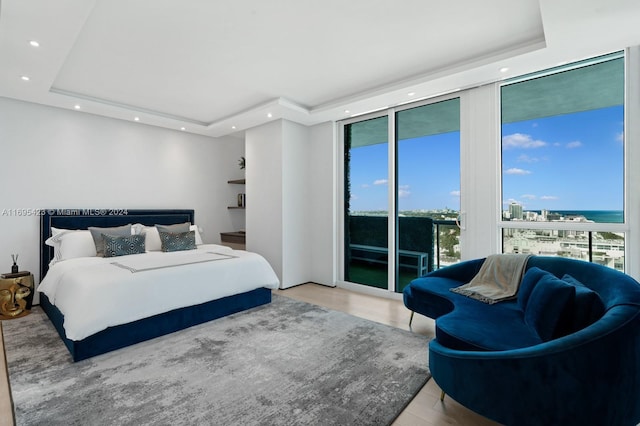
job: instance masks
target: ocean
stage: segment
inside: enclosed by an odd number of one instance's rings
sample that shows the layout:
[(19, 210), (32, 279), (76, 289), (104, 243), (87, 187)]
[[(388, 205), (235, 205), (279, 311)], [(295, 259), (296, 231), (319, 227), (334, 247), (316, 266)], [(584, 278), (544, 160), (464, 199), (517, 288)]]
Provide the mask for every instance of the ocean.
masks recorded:
[[(587, 219), (597, 223), (624, 223), (624, 215), (622, 210), (549, 210), (550, 213), (558, 213), (565, 217), (570, 216), (576, 216), (578, 215), (583, 216)], [(537, 213), (541, 213), (538, 209)]]

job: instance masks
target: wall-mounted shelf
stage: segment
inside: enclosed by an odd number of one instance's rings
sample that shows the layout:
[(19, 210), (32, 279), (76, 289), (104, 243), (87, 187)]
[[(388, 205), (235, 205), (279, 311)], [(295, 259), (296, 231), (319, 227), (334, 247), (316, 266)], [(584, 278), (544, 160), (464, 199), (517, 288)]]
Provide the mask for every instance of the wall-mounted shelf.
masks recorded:
[[(228, 209), (239, 209), (243, 210), (245, 209), (244, 200), (244, 193), (240, 194), (238, 194), (238, 204), (242, 204), (241, 205), (233, 206), (228, 206)], [(246, 183), (246, 179), (236, 179), (232, 180), (228, 180), (227, 182), (228, 184), (232, 184), (245, 185)], [(242, 196), (242, 201), (240, 201), (240, 196)]]

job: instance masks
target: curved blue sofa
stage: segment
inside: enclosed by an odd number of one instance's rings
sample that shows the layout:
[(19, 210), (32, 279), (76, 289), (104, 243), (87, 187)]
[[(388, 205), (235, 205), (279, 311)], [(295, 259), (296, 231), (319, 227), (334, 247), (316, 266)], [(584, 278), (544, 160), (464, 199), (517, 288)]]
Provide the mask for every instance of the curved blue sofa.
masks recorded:
[[(429, 366), (434, 379), (441, 389), (461, 404), (486, 417), (507, 425), (636, 425), (640, 420), (640, 284), (629, 276), (604, 266), (568, 258), (532, 256), (527, 263), (517, 299), (489, 305), (448, 290), (469, 282), (479, 270), (484, 259), (463, 262), (433, 272), (410, 283), (404, 290), (404, 303), (410, 310), (436, 319), (436, 338), (429, 343)], [(555, 326), (550, 335), (548, 323), (544, 324), (545, 333), (539, 331), (538, 325), (527, 320), (535, 292), (544, 293), (548, 282), (560, 282), (557, 286), (574, 285), (569, 297), (555, 295), (548, 297), (539, 317)], [(578, 294), (591, 296), (587, 306)], [(543, 272), (549, 272), (554, 277), (541, 279)], [(561, 309), (556, 308), (560, 299), (567, 301)], [(575, 323), (577, 314), (582, 324)], [(525, 286), (531, 291), (526, 295)]]

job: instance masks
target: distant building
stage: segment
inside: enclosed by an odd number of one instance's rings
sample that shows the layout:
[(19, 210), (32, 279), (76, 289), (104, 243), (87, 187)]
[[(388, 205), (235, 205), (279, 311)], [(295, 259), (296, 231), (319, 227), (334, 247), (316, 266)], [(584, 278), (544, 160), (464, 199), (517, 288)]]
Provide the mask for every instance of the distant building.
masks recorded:
[(511, 219), (512, 220), (522, 220), (523, 218), (523, 206), (520, 204), (513, 202), (509, 205), (509, 211)]
[(562, 218), (561, 214), (557, 213), (548, 212), (547, 216), (547, 220), (550, 221), (557, 221), (561, 219)]

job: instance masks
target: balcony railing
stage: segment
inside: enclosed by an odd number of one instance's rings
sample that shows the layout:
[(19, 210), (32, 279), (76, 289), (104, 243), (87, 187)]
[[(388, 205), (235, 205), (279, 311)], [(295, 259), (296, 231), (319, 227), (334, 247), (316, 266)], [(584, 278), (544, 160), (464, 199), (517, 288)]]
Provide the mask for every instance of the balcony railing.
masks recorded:
[[(624, 239), (622, 235), (606, 232), (586, 230), (575, 231), (559, 230), (548, 230), (512, 228), (503, 228), (503, 253), (515, 253), (565, 257), (596, 263), (616, 269), (624, 272)], [(545, 231), (548, 235), (540, 233)]]
[[(434, 242), (435, 246), (433, 251), (434, 259), (434, 270), (451, 264), (456, 263), (460, 260), (459, 243), (459, 229), (455, 220), (433, 220), (434, 230)], [(448, 233), (444, 231), (447, 229), (451, 229)], [(446, 244), (445, 243), (444, 239), (447, 239)]]

